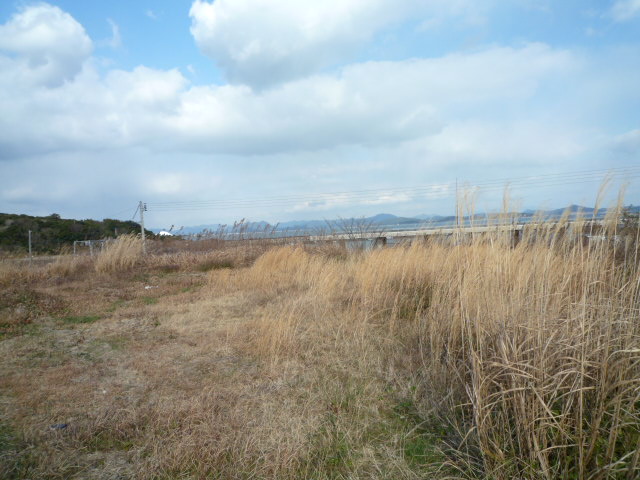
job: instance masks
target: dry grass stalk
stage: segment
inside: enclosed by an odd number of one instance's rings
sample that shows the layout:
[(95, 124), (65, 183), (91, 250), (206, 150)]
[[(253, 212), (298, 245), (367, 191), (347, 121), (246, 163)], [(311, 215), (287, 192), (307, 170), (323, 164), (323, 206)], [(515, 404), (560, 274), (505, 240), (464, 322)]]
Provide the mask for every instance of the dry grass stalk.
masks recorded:
[(68, 255), (60, 255), (56, 257), (55, 261), (46, 267), (46, 275), (49, 275), (63, 277), (71, 277), (90, 267), (92, 262), (91, 257), (79, 256), (78, 257), (66, 254)]
[[(568, 225), (568, 214), (556, 224), (527, 233), (518, 245), (481, 236), (454, 247), (431, 242), (375, 251), (339, 263), (299, 248), (283, 247), (264, 254), (246, 275), (247, 287), (273, 291), (311, 295), (329, 313), (338, 299), (349, 299), (349, 322), (385, 326), (399, 339), (416, 344), (426, 391), (441, 392), (448, 397), (450, 421), (462, 433), (457, 441), (449, 442), (462, 469), (495, 478), (595, 478), (639, 475), (638, 449), (640, 438), (639, 386), (640, 382), (640, 272), (637, 264), (620, 264), (616, 252), (620, 242), (615, 238), (618, 216), (609, 214), (597, 233), (589, 226), (592, 238), (585, 243), (580, 222)], [(304, 334), (294, 310), (282, 309), (282, 314), (265, 317), (260, 324), (255, 346), (263, 356), (278, 360), (286, 353), (296, 356)], [(327, 322), (327, 328), (336, 328), (335, 322)]]
[(105, 249), (99, 253), (95, 261), (95, 270), (100, 273), (112, 273), (130, 269), (140, 260), (142, 253), (142, 240), (135, 235), (120, 235), (115, 241), (108, 243)]

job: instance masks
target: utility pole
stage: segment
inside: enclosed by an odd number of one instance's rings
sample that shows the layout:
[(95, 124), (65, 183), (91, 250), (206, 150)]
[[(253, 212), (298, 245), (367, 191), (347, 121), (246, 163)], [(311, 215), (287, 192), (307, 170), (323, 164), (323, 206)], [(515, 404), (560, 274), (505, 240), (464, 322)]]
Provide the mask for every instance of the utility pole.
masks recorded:
[(30, 229), (28, 232), (28, 244), (29, 256), (30, 264), (32, 264), (32, 232)]
[(460, 217), (459, 207), (458, 186), (458, 180), (456, 176), (455, 190), (455, 194), (456, 200), (455, 206), (456, 214), (455, 212), (456, 218), (456, 227), (460, 228), (460, 220), (459, 215)]
[(144, 204), (141, 200), (139, 203), (140, 218), (142, 242), (143, 251), (143, 255), (146, 255), (146, 241), (145, 237), (144, 218), (144, 212), (146, 209), (146, 204)]

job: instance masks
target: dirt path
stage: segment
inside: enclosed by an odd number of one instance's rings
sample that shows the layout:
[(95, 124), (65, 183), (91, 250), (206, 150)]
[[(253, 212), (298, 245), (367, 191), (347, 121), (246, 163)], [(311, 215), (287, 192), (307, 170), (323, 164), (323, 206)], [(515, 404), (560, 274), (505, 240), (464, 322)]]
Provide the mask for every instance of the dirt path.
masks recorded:
[(41, 317), (34, 320), (27, 333), (8, 337), (0, 341), (1, 415), (2, 428), (6, 433), (3, 456), (8, 457), (18, 443), (30, 452), (23, 460), (26, 469), (31, 462), (37, 464), (40, 456), (53, 454), (47, 473), (54, 476), (63, 471), (70, 478), (126, 478), (132, 475), (141, 453), (136, 447), (144, 442), (150, 419), (157, 419), (163, 409), (187, 401), (204, 388), (224, 389), (226, 385), (241, 377), (245, 382), (255, 376), (255, 365), (232, 350), (227, 338), (237, 325), (251, 318), (251, 307), (244, 295), (221, 295), (209, 290), (202, 275), (175, 275), (147, 278), (135, 281), (45, 287), (38, 290), (44, 294), (53, 292), (69, 304), (73, 314), (55, 318)]

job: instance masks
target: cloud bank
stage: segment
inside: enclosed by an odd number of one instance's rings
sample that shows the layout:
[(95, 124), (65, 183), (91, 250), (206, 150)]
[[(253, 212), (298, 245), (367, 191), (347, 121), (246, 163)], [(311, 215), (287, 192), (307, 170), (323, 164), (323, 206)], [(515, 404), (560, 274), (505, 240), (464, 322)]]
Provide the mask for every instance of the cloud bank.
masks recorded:
[[(471, 8), (467, 1), (337, 0), (309, 4), (279, 0), (196, 0), (190, 9), (191, 33), (199, 49), (220, 66), (230, 83), (194, 85), (177, 68), (161, 70), (141, 65), (128, 70), (104, 66), (92, 53), (94, 44), (81, 24), (59, 8), (45, 3), (24, 7), (0, 27), (0, 175), (13, 181), (0, 189), (0, 203), (7, 210), (68, 202), (79, 195), (107, 194), (128, 201), (143, 195), (153, 198), (207, 197), (213, 184), (217, 195), (237, 195), (239, 179), (278, 190), (304, 185), (301, 190), (342, 191), (362, 185), (443, 181), (448, 168), (462, 169), (467, 176), (482, 175), (487, 168), (514, 171), (564, 165), (565, 170), (598, 167), (607, 152), (621, 152), (628, 157), (637, 153), (637, 125), (620, 122), (614, 128), (607, 125), (619, 115), (608, 105), (622, 105), (630, 111), (639, 103), (640, 67), (625, 60), (639, 50), (632, 46), (622, 55), (594, 54), (541, 42), (490, 43), (442, 55), (384, 61), (354, 61), (357, 51), (381, 33), (409, 22), (424, 26), (431, 20), (465, 22), (485, 7)], [(637, 15), (636, 0), (616, 3), (612, 10), (621, 22)], [(410, 201), (391, 195), (371, 204)], [(121, 45), (119, 29), (113, 24), (113, 47)], [(56, 170), (56, 175), (38, 175), (42, 169)], [(253, 187), (257, 193), (268, 193), (267, 187)], [(81, 176), (86, 187), (72, 183)], [(321, 207), (345, 205), (328, 201)]]
[[(6, 116), (0, 119), (0, 150), (5, 158), (79, 148), (90, 150), (143, 146), (152, 150), (170, 150), (217, 154), (262, 155), (313, 150), (326, 150), (347, 145), (374, 146), (407, 142), (439, 132), (463, 109), (469, 112), (534, 97), (539, 86), (549, 79), (575, 70), (577, 62), (568, 51), (556, 50), (544, 44), (529, 44), (516, 48), (495, 46), (465, 54), (454, 54), (439, 58), (386, 62), (370, 62), (348, 65), (332, 73), (317, 74), (284, 83), (268, 90), (255, 90), (246, 85), (194, 86), (177, 70), (162, 71), (140, 66), (131, 71), (112, 70), (101, 76), (89, 57), (77, 55), (72, 68), (68, 66), (56, 82), (25, 83), (16, 81), (15, 74), (39, 76), (41, 66), (29, 67), (33, 49), (26, 49), (27, 40), (13, 39), (14, 56), (0, 58), (12, 67), (0, 72), (0, 83), (5, 87), (0, 95)], [(13, 18), (5, 29), (20, 23), (23, 39), (37, 37), (41, 22), (24, 21), (34, 17), (61, 22), (80, 39), (86, 38), (84, 31), (72, 18), (55, 7), (38, 6)], [(47, 46), (51, 56), (68, 48), (69, 34), (50, 37)]]

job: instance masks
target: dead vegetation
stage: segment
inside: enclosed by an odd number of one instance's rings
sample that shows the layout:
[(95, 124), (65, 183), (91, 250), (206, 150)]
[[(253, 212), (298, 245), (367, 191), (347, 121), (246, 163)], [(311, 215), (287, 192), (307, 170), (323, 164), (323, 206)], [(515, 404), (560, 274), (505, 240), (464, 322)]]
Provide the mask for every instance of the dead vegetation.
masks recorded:
[(516, 245), (510, 235), (496, 232), (474, 238), (462, 235), (369, 251), (347, 251), (337, 246), (223, 244), (210, 251), (162, 251), (142, 258), (133, 238), (93, 259), (67, 257), (39, 267), (3, 263), (2, 321), (14, 321), (17, 307), (28, 305), (21, 326), (2, 330), (0, 473), (1, 478), (430, 478), (555, 479), (637, 478), (640, 473), (640, 278), (637, 231), (618, 232), (619, 219), (611, 214), (593, 242), (585, 237), (591, 226), (561, 223), (524, 232)]

